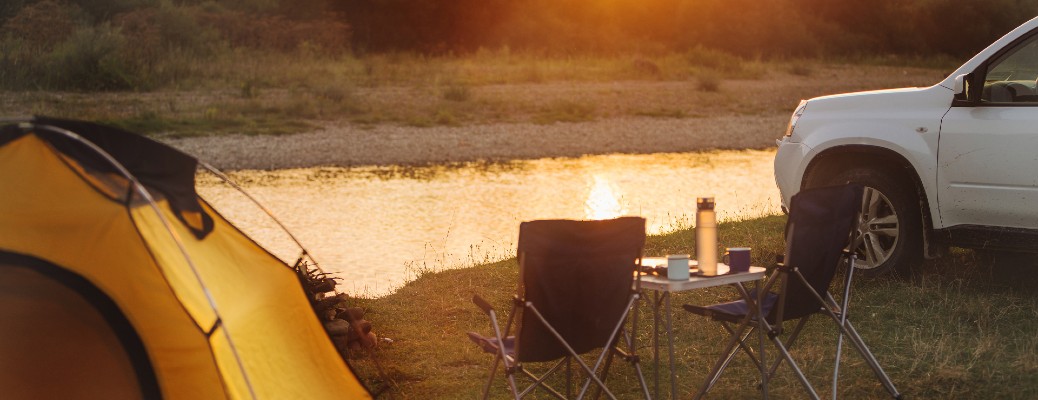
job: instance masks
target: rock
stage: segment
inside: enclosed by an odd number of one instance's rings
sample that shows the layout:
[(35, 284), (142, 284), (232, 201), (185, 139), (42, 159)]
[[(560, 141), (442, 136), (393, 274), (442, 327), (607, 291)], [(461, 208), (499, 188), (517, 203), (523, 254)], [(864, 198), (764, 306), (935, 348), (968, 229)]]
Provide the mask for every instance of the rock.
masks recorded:
[(350, 348), (350, 343), (345, 336), (332, 336), (331, 338), (334, 345), (336, 349), (340, 354), (345, 355)]
[(373, 332), (368, 332), (362, 341), (362, 345), (367, 348), (373, 348), (377, 346), (378, 342), (376, 334)]
[(345, 320), (350, 321), (359, 321), (363, 320), (365, 313), (363, 309), (358, 307), (349, 307), (339, 311), (338, 317)]
[(324, 324), (325, 328), (329, 335), (333, 337), (338, 336), (342, 336), (347, 337), (351, 336), (353, 330), (351, 329), (349, 323), (340, 319), (335, 319)]

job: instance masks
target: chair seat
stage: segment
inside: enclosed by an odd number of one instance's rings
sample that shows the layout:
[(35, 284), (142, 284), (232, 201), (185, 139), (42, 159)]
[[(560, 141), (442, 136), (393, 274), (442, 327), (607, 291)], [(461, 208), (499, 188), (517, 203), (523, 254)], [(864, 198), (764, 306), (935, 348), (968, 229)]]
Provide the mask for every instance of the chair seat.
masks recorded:
[[(745, 300), (738, 300), (729, 302), (716, 304), (705, 306), (699, 306), (686, 304), (682, 307), (687, 311), (718, 321), (724, 321), (734, 323), (740, 322), (749, 312), (749, 306)], [(777, 302), (779, 296), (775, 293), (767, 292), (762, 303), (762, 311), (764, 315), (768, 315)], [(756, 296), (755, 289), (750, 296)]]
[[(500, 346), (499, 340), (495, 337), (492, 336), (488, 337), (475, 332), (467, 332), (468, 337), (472, 341), (485, 352), (491, 354), (498, 354)], [(515, 357), (515, 336), (509, 336), (504, 339), (504, 353), (511, 357)]]

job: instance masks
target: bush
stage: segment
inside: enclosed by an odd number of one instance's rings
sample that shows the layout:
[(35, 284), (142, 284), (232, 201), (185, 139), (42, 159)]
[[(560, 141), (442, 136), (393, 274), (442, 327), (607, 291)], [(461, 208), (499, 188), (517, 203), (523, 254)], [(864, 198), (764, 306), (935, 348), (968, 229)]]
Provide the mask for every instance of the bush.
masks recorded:
[(22, 40), (29, 51), (38, 52), (48, 52), (69, 38), (75, 29), (76, 14), (82, 14), (81, 10), (75, 6), (64, 6), (52, 0), (44, 0), (37, 3), (26, 6), (20, 10), (10, 19), (5, 22), (0, 30), (0, 36), (12, 39)]
[(126, 45), (126, 39), (118, 32), (106, 24), (96, 28), (90, 27), (77, 29), (68, 40), (63, 43), (47, 56), (42, 73), (43, 77), (43, 86), (53, 89), (64, 90), (114, 90), (134, 88), (138, 82), (133, 69), (121, 55)]
[(469, 100), (471, 97), (471, 90), (469, 86), (458, 83), (451, 83), (444, 88), (442, 92), (442, 97), (446, 100), (458, 102), (463, 102)]
[(309, 49), (315, 49), (331, 54), (340, 54), (349, 50), (350, 30), (349, 26), (332, 15), (321, 19), (305, 20), (293, 20), (277, 15), (258, 15), (237, 11), (213, 9), (199, 15), (200, 22), (220, 32), (221, 36), (227, 40), (232, 47), (243, 47), (290, 52)]
[(37, 88), (43, 85), (41, 73), (46, 56), (70, 37), (75, 29), (77, 20), (82, 11), (75, 6), (63, 6), (52, 0), (43, 0), (20, 9), (0, 26), (0, 87), (15, 89)]
[(697, 88), (702, 91), (711, 92), (716, 92), (720, 91), (721, 79), (719, 75), (713, 71), (708, 70), (700, 72), (697, 76)]
[(738, 72), (743, 70), (743, 60), (737, 56), (718, 50), (697, 46), (685, 52), (686, 58), (691, 65), (703, 67), (721, 71), (732, 72)]

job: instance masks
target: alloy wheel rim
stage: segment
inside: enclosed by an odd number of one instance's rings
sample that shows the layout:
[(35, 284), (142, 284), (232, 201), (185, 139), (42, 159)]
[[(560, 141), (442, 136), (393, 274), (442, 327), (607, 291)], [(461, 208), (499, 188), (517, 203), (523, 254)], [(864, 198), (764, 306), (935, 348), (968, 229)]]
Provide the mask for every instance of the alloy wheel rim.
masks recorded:
[(855, 252), (863, 262), (855, 265), (862, 269), (873, 269), (882, 265), (888, 260), (898, 244), (900, 230), (898, 216), (893, 206), (889, 200), (882, 192), (870, 187), (865, 187), (855, 238)]

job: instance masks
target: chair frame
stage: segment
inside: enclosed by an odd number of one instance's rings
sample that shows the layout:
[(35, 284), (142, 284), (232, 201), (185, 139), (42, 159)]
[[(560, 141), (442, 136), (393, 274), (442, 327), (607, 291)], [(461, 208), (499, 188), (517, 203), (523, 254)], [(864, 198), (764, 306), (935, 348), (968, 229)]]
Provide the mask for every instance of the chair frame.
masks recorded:
[[(702, 398), (716, 383), (723, 371), (740, 351), (747, 355), (761, 373), (762, 386), (766, 389), (763, 397), (767, 398), (766, 384), (775, 374), (784, 359), (788, 363), (810, 398), (819, 400), (819, 396), (789, 351), (795, 344), (802, 330), (812, 315), (822, 313), (828, 316), (836, 323), (839, 332), (832, 384), (832, 397), (836, 400), (840, 360), (844, 334), (848, 337), (851, 343), (866, 362), (891, 396), (896, 399), (901, 399), (902, 395), (896, 388), (860, 335), (848, 319), (850, 293), (857, 256), (854, 252), (844, 249), (839, 260), (832, 268), (838, 268), (842, 263), (847, 265), (841, 303), (837, 302), (827, 289), (822, 296), (796, 266), (785, 265), (781, 260), (772, 267), (772, 273), (758, 289), (759, 297), (743, 292), (743, 299), (763, 299), (763, 294), (769, 292), (777, 283), (779, 292), (777, 301), (774, 307), (774, 324), (768, 321), (767, 315), (755, 315), (752, 311), (743, 316), (738, 329), (732, 328), (728, 321), (714, 318), (731, 336), (721, 358), (717, 362), (694, 398)], [(797, 279), (821, 306), (818, 311), (799, 318), (785, 343), (780, 337), (784, 332), (783, 325), (785, 321), (783, 317), (789, 279)], [(768, 337), (780, 354), (765, 372), (764, 365), (746, 342), (759, 324), (766, 328)], [(855, 231), (852, 227), (849, 237), (850, 249), (861, 239), (854, 236)], [(786, 237), (791, 237), (796, 224), (791, 224)], [(757, 309), (757, 304), (749, 304), (750, 310)], [(696, 306), (686, 306), (690, 310)]]
[[(487, 301), (478, 295), (474, 295), (472, 300), (489, 318), (494, 337), (483, 340), (470, 332), (469, 337), (481, 346), (485, 352), (495, 354), (490, 374), (483, 389), (483, 399), (488, 399), (499, 365), (503, 363), (505, 377), (512, 395), (516, 399), (521, 399), (540, 387), (557, 399), (567, 399), (572, 397), (572, 362), (576, 363), (585, 377), (575, 398), (580, 399), (590, 395), (595, 398), (603, 393), (612, 400), (617, 398), (604, 383), (615, 354), (635, 368), (645, 398), (650, 399), (649, 389), (640, 365), (640, 359), (636, 352), (635, 335), (628, 332), (637, 332), (639, 308), (635, 306), (640, 299), (641, 279), (638, 269), (642, 256), (640, 251), (631, 267), (632, 275), (632, 286), (624, 309), (608, 338), (607, 345), (600, 349), (593, 365), (589, 365), (551, 324), (538, 307), (518, 294), (512, 297), (512, 309), (503, 330), (498, 321), (498, 313)], [(517, 338), (512, 338), (514, 345), (510, 352), (507, 340), (515, 327), (518, 331), (516, 319), (520, 312), (533, 314), (542, 325), (569, 353), (556, 361), (539, 376), (524, 367), (517, 357), (520, 344)], [(566, 374), (566, 390), (565, 394), (547, 384), (546, 380), (564, 367)], [(525, 291), (522, 274), (527, 257), (521, 252), (518, 256), (520, 275), (520, 295)], [(518, 372), (533, 382), (521, 390), (515, 376)], [(623, 328), (629, 322), (631, 326), (629, 331)]]

